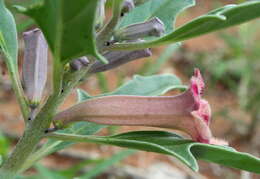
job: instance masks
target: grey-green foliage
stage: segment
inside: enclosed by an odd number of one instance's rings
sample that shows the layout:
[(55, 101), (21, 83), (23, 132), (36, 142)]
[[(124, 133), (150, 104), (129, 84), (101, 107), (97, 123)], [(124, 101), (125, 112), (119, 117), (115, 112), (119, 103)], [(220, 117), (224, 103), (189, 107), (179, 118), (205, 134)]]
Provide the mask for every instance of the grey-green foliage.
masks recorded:
[(212, 32), (226, 28), (243, 23), (256, 18), (260, 17), (259, 9), (260, 7), (260, 1), (252, 1), (236, 5), (228, 5), (212, 11), (207, 14), (198, 17), (178, 28), (172, 32), (160, 38), (159, 38), (141, 43), (134, 43), (126, 45), (127, 44), (118, 45), (114, 46), (108, 49), (126, 49), (124, 48), (131, 49), (135, 49), (151, 47), (170, 44), (185, 40), (199, 36)]
[(18, 45), (16, 27), (15, 22), (13, 17), (9, 10), (5, 8), (4, 1), (2, 0), (0, 0), (0, 15), (1, 19), (0, 24), (0, 45), (1, 49), (4, 53), (6, 57), (7, 63), (10, 63), (10, 67), (11, 65), (13, 69), (14, 67), (14, 71), (17, 71), (17, 63), (18, 49)]
[(150, 0), (145, 3), (137, 7), (125, 16), (122, 19), (119, 24), (119, 27), (124, 27), (128, 25), (143, 22), (152, 18), (153, 17), (158, 17), (163, 22), (165, 26), (166, 32), (167, 33), (171, 32), (174, 28), (175, 21), (178, 14), (182, 11), (191, 6), (195, 5), (195, 0), (159, 0), (161, 1), (155, 0)]
[(90, 142), (95, 143), (112, 145), (146, 151), (159, 153), (173, 156), (177, 158), (194, 171), (198, 171), (199, 167), (198, 166), (197, 160), (202, 160), (219, 164), (230, 167), (244, 170), (257, 173), (260, 173), (260, 159), (249, 154), (245, 153), (239, 152), (232, 148), (227, 146), (212, 145), (194, 142), (190, 140), (184, 138), (176, 134), (164, 131), (136, 131), (110, 136), (101, 137), (99, 136), (69, 135), (64, 135), (61, 133), (58, 138), (64, 140), (69, 140), (81, 142)]

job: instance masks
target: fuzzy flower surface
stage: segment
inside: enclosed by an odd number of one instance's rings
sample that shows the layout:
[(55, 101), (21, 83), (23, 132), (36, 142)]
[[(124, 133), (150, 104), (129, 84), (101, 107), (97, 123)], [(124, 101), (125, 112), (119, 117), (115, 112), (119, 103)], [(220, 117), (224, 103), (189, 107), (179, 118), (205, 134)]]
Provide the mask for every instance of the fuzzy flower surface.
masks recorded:
[(195, 69), (194, 74), (191, 78), (190, 82), (189, 89), (179, 95), (171, 96), (136, 96), (120, 95), (99, 97), (85, 101), (57, 114), (54, 119), (54, 125), (59, 129), (61, 125), (64, 126), (73, 122), (80, 121), (85, 121), (108, 125), (131, 126), (144, 126), (164, 128), (175, 129), (183, 131), (189, 135), (194, 141), (203, 143), (221, 145), (227, 145), (227, 142), (213, 137), (209, 126), (211, 118), (211, 109), (209, 104), (202, 96), (205, 86), (203, 79), (199, 70)]

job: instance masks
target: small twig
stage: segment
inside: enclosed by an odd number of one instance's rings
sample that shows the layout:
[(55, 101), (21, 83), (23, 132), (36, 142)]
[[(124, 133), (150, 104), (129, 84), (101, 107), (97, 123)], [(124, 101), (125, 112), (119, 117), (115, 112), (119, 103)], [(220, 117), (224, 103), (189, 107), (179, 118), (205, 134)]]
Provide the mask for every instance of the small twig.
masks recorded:
[(109, 41), (113, 33), (113, 29), (115, 28), (118, 23), (119, 20), (121, 16), (122, 2), (122, 0), (113, 0), (113, 17), (111, 19), (103, 28), (98, 34), (97, 38), (98, 46), (101, 50), (102, 49), (107, 41)]

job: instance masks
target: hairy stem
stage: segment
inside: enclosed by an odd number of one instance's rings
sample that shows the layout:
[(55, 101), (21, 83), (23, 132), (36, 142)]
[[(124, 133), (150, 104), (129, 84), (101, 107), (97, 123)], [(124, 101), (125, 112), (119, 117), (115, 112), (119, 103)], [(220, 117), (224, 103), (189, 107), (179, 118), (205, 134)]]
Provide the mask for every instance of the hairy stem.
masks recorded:
[[(87, 67), (73, 73), (69, 73), (64, 75), (63, 84), (62, 89), (63, 87), (62, 93), (60, 94), (58, 103), (56, 107), (60, 106), (58, 105), (62, 103), (64, 103), (63, 102), (73, 89), (76, 85), (77, 86), (80, 81), (86, 74), (89, 68)], [(20, 168), (19, 172), (22, 172), (29, 168), (37, 161), (43, 157), (48, 154), (44, 148), (39, 149), (41, 150), (35, 152), (31, 155), (29, 156), (28, 160), (25, 161)]]
[(51, 122), (53, 116), (60, 102), (60, 98), (57, 96), (51, 96), (48, 100), (46, 104), (41, 111), (34, 120), (32, 120), (30, 124), (27, 126), (23, 135), (17, 144), (14, 150), (10, 156), (7, 160), (3, 165), (0, 171), (0, 178), (13, 178), (19, 170), (22, 165), (29, 156), (33, 151), (45, 133), (45, 131), (49, 126)]
[[(65, 99), (70, 93), (73, 88), (78, 84), (80, 80), (87, 72), (88, 68), (84, 68), (84, 69), (74, 73), (69, 74), (64, 80), (66, 82), (63, 86), (63, 92), (60, 94), (62, 85), (61, 81), (57, 81), (58, 79), (53, 76), (54, 84), (54, 92), (49, 98), (44, 106), (35, 119), (30, 122), (27, 126), (23, 135), (17, 144), (14, 150), (11, 154), (9, 158), (5, 161), (0, 170), (0, 178), (4, 178), (6, 179), (13, 178), (17, 173), (21, 172), (21, 169), (26, 161), (30, 156), (35, 149), (37, 145), (45, 134), (46, 131), (49, 127), (52, 121), (52, 119), (56, 112), (60, 104), (62, 104)], [(54, 75), (59, 75), (54, 69)], [(60, 65), (57, 71), (61, 71)], [(62, 77), (58, 77), (60, 79)], [(31, 166), (31, 164), (27, 166)]]

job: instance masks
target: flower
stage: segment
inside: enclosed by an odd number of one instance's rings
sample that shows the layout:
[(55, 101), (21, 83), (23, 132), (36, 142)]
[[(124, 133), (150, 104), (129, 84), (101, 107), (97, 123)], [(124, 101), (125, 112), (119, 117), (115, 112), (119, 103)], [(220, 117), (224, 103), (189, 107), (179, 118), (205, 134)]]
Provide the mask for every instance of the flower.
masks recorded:
[(206, 100), (201, 98), (205, 85), (199, 70), (195, 68), (194, 75), (191, 79), (191, 83), (188, 90), (187, 90), (181, 94), (174, 96), (154, 96), (150, 97), (144, 96), (133, 96), (121, 95), (100, 97), (85, 101), (74, 106), (56, 115), (54, 119), (54, 125), (58, 128), (62, 125), (60, 124), (66, 125), (72, 122), (79, 121), (85, 121), (109, 125), (134, 126), (144, 126), (177, 129), (185, 132), (191, 136), (192, 140), (203, 143), (221, 145), (227, 145), (227, 142), (220, 140), (214, 138), (209, 127), (211, 116), (211, 109), (209, 104)]

